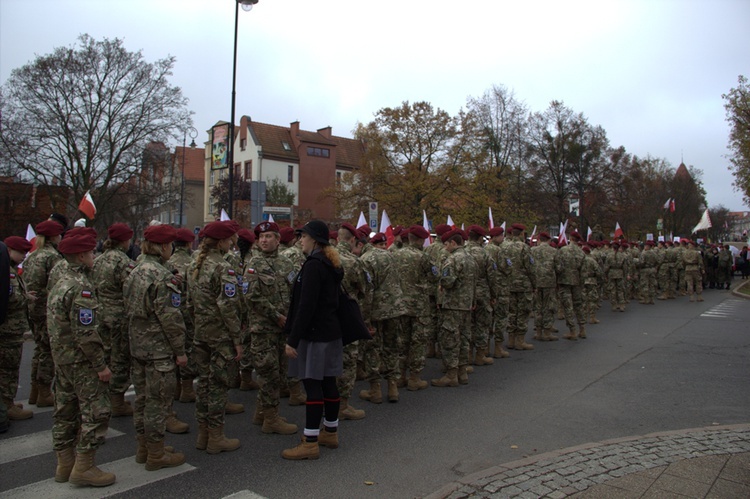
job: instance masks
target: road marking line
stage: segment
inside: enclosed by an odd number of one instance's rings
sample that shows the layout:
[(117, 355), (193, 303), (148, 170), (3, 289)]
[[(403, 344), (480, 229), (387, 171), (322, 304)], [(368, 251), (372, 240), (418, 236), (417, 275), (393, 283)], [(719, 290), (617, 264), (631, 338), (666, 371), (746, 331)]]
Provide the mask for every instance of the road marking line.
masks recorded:
[[(52, 452), (53, 450), (51, 430), (47, 430), (2, 440), (2, 445), (3, 451), (0, 455), (0, 464), (4, 464), (18, 460), (43, 454)], [(113, 438), (124, 435), (125, 433), (109, 428), (105, 438)]]
[(226, 496), (222, 499), (267, 499), (266, 497), (257, 494), (249, 490), (243, 490)]

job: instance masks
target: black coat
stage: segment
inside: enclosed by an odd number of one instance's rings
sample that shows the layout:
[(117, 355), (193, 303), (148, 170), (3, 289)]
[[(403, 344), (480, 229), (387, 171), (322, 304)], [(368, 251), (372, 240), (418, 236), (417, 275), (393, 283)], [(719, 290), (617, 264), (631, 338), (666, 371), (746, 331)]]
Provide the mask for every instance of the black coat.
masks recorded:
[(341, 267), (336, 268), (321, 250), (308, 257), (296, 279), (292, 293), (292, 298), (285, 328), (288, 344), (296, 349), (301, 339), (318, 342), (328, 342), (341, 338), (341, 329), (337, 315), (338, 303), (338, 291), (344, 272)]

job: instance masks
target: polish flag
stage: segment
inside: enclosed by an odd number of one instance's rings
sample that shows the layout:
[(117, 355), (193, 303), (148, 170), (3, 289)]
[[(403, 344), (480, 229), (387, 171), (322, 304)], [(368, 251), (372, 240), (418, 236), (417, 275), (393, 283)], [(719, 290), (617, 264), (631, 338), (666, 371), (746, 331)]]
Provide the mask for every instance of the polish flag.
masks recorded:
[(36, 236), (36, 234), (31, 224), (28, 224), (27, 227), (26, 236), (26, 240), (30, 242), (33, 241)]
[(669, 207), (671, 213), (675, 212), (675, 201), (676, 200), (672, 199), (670, 201), (670, 205)]
[(82, 212), (86, 217), (90, 219), (94, 219), (96, 214), (96, 207), (92, 198), (89, 190), (85, 194), (78, 207), (78, 210)]
[(360, 227), (364, 225), (368, 225), (369, 227), (369, 224), (365, 218), (364, 214), (361, 210), (359, 217), (356, 227)]
[[(428, 233), (429, 234), (430, 233), (430, 229), (428, 220), (425, 209), (424, 211), (423, 209), (423, 227)], [(430, 245), (433, 241), (431, 236), (429, 236), (424, 242), (424, 247), (426, 247)]]
[(615, 232), (614, 233), (614, 237), (615, 239), (624, 237), (624, 233), (619, 224), (619, 222), (616, 222)]
[(503, 233), (506, 233), (506, 221), (504, 221), (501, 225), (502, 230), (503, 228)]
[(489, 227), (490, 229), (494, 228), (494, 222), (491, 207), (488, 208), (489, 212)]
[(268, 222), (271, 223), (275, 223), (274, 219), (273, 218), (272, 214), (269, 214)]
[(536, 233), (537, 227), (537, 225), (535, 225), (532, 231), (531, 235), (529, 239), (532, 241)]
[(558, 239), (558, 243), (563, 243), (567, 244), (568, 241), (565, 233), (566, 233), (568, 221), (567, 220), (563, 223), (560, 223), (559, 235)]
[(452, 228), (456, 228), (456, 226), (450, 215), (448, 215), (446, 224), (452, 227)]
[(672, 201), (672, 199), (670, 198), (664, 203), (663, 208), (664, 209), (666, 210), (670, 208)]
[(393, 234), (393, 231), (390, 220), (385, 210), (383, 210), (381, 217), (380, 228), (379, 232), (385, 233), (387, 240), (387, 247), (389, 247), (393, 242), (395, 238)]
[(226, 211), (222, 208), (221, 210), (220, 217), (220, 221), (226, 221), (230, 220), (230, 218)]
[(590, 241), (591, 236), (593, 232), (589, 225), (587, 229), (587, 236), (586, 240), (589, 241)]

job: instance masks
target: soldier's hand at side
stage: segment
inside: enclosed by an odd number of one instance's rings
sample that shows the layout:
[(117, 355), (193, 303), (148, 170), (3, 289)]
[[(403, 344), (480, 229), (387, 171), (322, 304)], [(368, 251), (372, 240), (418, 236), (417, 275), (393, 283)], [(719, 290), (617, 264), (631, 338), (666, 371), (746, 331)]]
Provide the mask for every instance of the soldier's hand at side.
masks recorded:
[(185, 355), (180, 356), (176, 357), (176, 362), (177, 366), (182, 367), (186, 367), (187, 363), (187, 356)]
[(105, 383), (107, 383), (110, 381), (112, 373), (108, 367), (105, 367), (103, 370), (98, 372), (98, 376), (99, 380)]
[(282, 315), (277, 318), (277, 323), (279, 327), (284, 328), (286, 323), (287, 317), (283, 315)]
[(297, 353), (296, 349), (287, 344), (285, 346), (285, 353), (288, 358), (292, 359), (296, 359), (297, 357)]
[(183, 278), (182, 274), (178, 273), (177, 273), (173, 275), (173, 278), (176, 283), (177, 287), (182, 286), (183, 282)]
[(38, 298), (37, 296), (37, 292), (35, 291), (27, 291), (26, 294), (27, 299), (31, 301), (32, 302), (36, 302)]
[(241, 345), (235, 345), (236, 356), (234, 360), (239, 362), (241, 359), (243, 355), (243, 346)]

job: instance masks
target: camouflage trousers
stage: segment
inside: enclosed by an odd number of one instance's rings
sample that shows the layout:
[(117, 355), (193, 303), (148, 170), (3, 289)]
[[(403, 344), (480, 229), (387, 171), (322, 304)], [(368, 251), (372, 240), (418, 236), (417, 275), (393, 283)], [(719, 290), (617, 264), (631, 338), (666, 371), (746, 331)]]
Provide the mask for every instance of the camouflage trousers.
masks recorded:
[(702, 296), (702, 279), (701, 272), (696, 270), (696, 271), (685, 271), (686, 288), (689, 295), (693, 295), (695, 293)]
[(438, 342), (439, 321), (439, 317), (436, 296), (430, 296), (430, 300), (428, 314), (429, 312), (430, 325), (428, 333), (428, 344), (434, 344)]
[(34, 336), (35, 346), (31, 369), (31, 381), (47, 386), (51, 385), (55, 374), (55, 367), (51, 352), (50, 341), (47, 326), (47, 317), (45, 315), (41, 317), (33, 317), (30, 321), (30, 325)]
[(258, 392), (257, 399), (259, 404), (264, 407), (275, 406), (279, 405), (281, 389), (288, 387), (287, 375), (288, 363), (284, 350), (285, 339), (280, 332), (277, 333), (253, 333), (251, 347), (253, 363), (261, 382), (261, 386)]
[(488, 296), (476, 299), (476, 306), (471, 315), (472, 327), (472, 333), (471, 342), (473, 347), (477, 349), (487, 349), (489, 344), (489, 336), (492, 328), (493, 310)]
[(455, 310), (442, 308), (440, 311), (440, 321), (439, 342), (442, 354), (443, 365), (448, 369), (454, 369), (461, 365), (468, 365), (469, 361), (469, 350), (471, 331), (471, 311), (467, 310)]
[(358, 340), (343, 347), (343, 371), (341, 376), (337, 377), (337, 385), (340, 396), (347, 399), (351, 397), (351, 393), (356, 381), (357, 362), (359, 353)]
[(231, 341), (227, 341), (211, 344), (200, 341), (195, 341), (194, 352), (195, 360), (198, 371), (195, 411), (197, 423), (207, 423), (209, 428), (215, 428), (224, 425), (225, 407), (228, 398), (229, 382), (227, 367), (230, 361), (236, 356), (235, 349)]
[(54, 389), (55, 403), (52, 431), (54, 451), (62, 450), (76, 445), (77, 452), (87, 452), (97, 449), (103, 441), (107, 432), (111, 413), (110, 393), (107, 384), (99, 380), (98, 375), (87, 361), (79, 363), (57, 366)]
[(686, 272), (684, 268), (680, 268), (678, 272), (678, 277), (677, 286), (678, 292), (685, 294), (683, 293), (685, 293), (687, 289), (686, 284)]
[(528, 320), (530, 315), (532, 304), (532, 291), (524, 291), (520, 292), (510, 292), (508, 319), (508, 336), (524, 336), (528, 328)]
[[(656, 280), (657, 278), (658, 289), (661, 297), (665, 297), (669, 296), (670, 292), (670, 268), (666, 264), (662, 264), (658, 270)], [(674, 290), (672, 288), (671, 293), (674, 294)]]
[(599, 304), (599, 285), (592, 283), (590, 284), (584, 284), (582, 288), (583, 310), (585, 319), (590, 318), (598, 308)]
[(638, 279), (639, 293), (639, 297), (641, 301), (648, 302), (652, 302), (656, 296), (657, 289), (656, 270), (652, 268), (650, 269), (645, 268), (640, 270), (639, 281)]
[(185, 343), (185, 351), (188, 361), (186, 367), (177, 367), (178, 378), (181, 380), (192, 380), (196, 378), (197, 374), (197, 368), (194, 357), (194, 324), (188, 313), (182, 315), (186, 326)]
[(556, 310), (556, 303), (554, 299), (555, 292), (555, 288), (537, 288), (536, 292), (535, 309), (535, 321), (534, 319), (535, 329), (543, 331), (548, 330), (552, 328), (554, 323), (554, 317)]
[(19, 371), (21, 362), (23, 345), (23, 337), (19, 335), (0, 335), (0, 398), (7, 401), (14, 401), (18, 387)]
[(372, 322), (376, 330), (372, 340), (366, 342), (363, 351), (365, 376), (368, 381), (376, 381), (382, 378), (389, 380), (398, 380), (400, 376), (399, 364), (401, 329), (400, 317), (396, 317)]
[(569, 329), (575, 329), (576, 324), (585, 324), (587, 319), (584, 315), (582, 291), (582, 286), (576, 285), (558, 284), (558, 296), (560, 297), (561, 305), (565, 319), (566, 324)]
[(419, 373), (424, 369), (427, 343), (430, 332), (430, 318), (424, 315), (416, 316), (401, 316), (401, 337), (400, 341), (401, 349), (399, 364), (401, 373), (407, 371), (413, 374)]
[(133, 358), (131, 371), (136, 395), (134, 407), (134, 423), (137, 436), (145, 435), (148, 442), (158, 442), (164, 439), (166, 428), (166, 419), (171, 413), (171, 409), (174, 396), (174, 389), (176, 381), (176, 365), (173, 359), (142, 360)]
[(112, 376), (109, 384), (110, 394), (122, 394), (126, 392), (131, 383), (130, 375), (131, 363), (130, 346), (127, 319), (124, 310), (116, 308), (107, 310), (107, 307), (100, 307), (100, 311), (98, 316), (99, 324), (98, 330), (104, 345), (106, 361), (112, 372)]
[(493, 319), (492, 334), (496, 344), (501, 344), (503, 341), (503, 337), (507, 334), (508, 328), (509, 302), (509, 295), (501, 295), (495, 299), (495, 303), (493, 305)]
[(253, 367), (252, 346), (252, 339), (253, 335), (250, 333), (249, 329), (246, 324), (243, 324), (241, 333), (242, 337), (243, 355), (239, 363), (239, 368), (244, 371), (252, 371)]
[(611, 305), (613, 308), (621, 306), (625, 306), (627, 303), (625, 291), (625, 278), (610, 278), (609, 282), (610, 282), (609, 294), (610, 300)]

